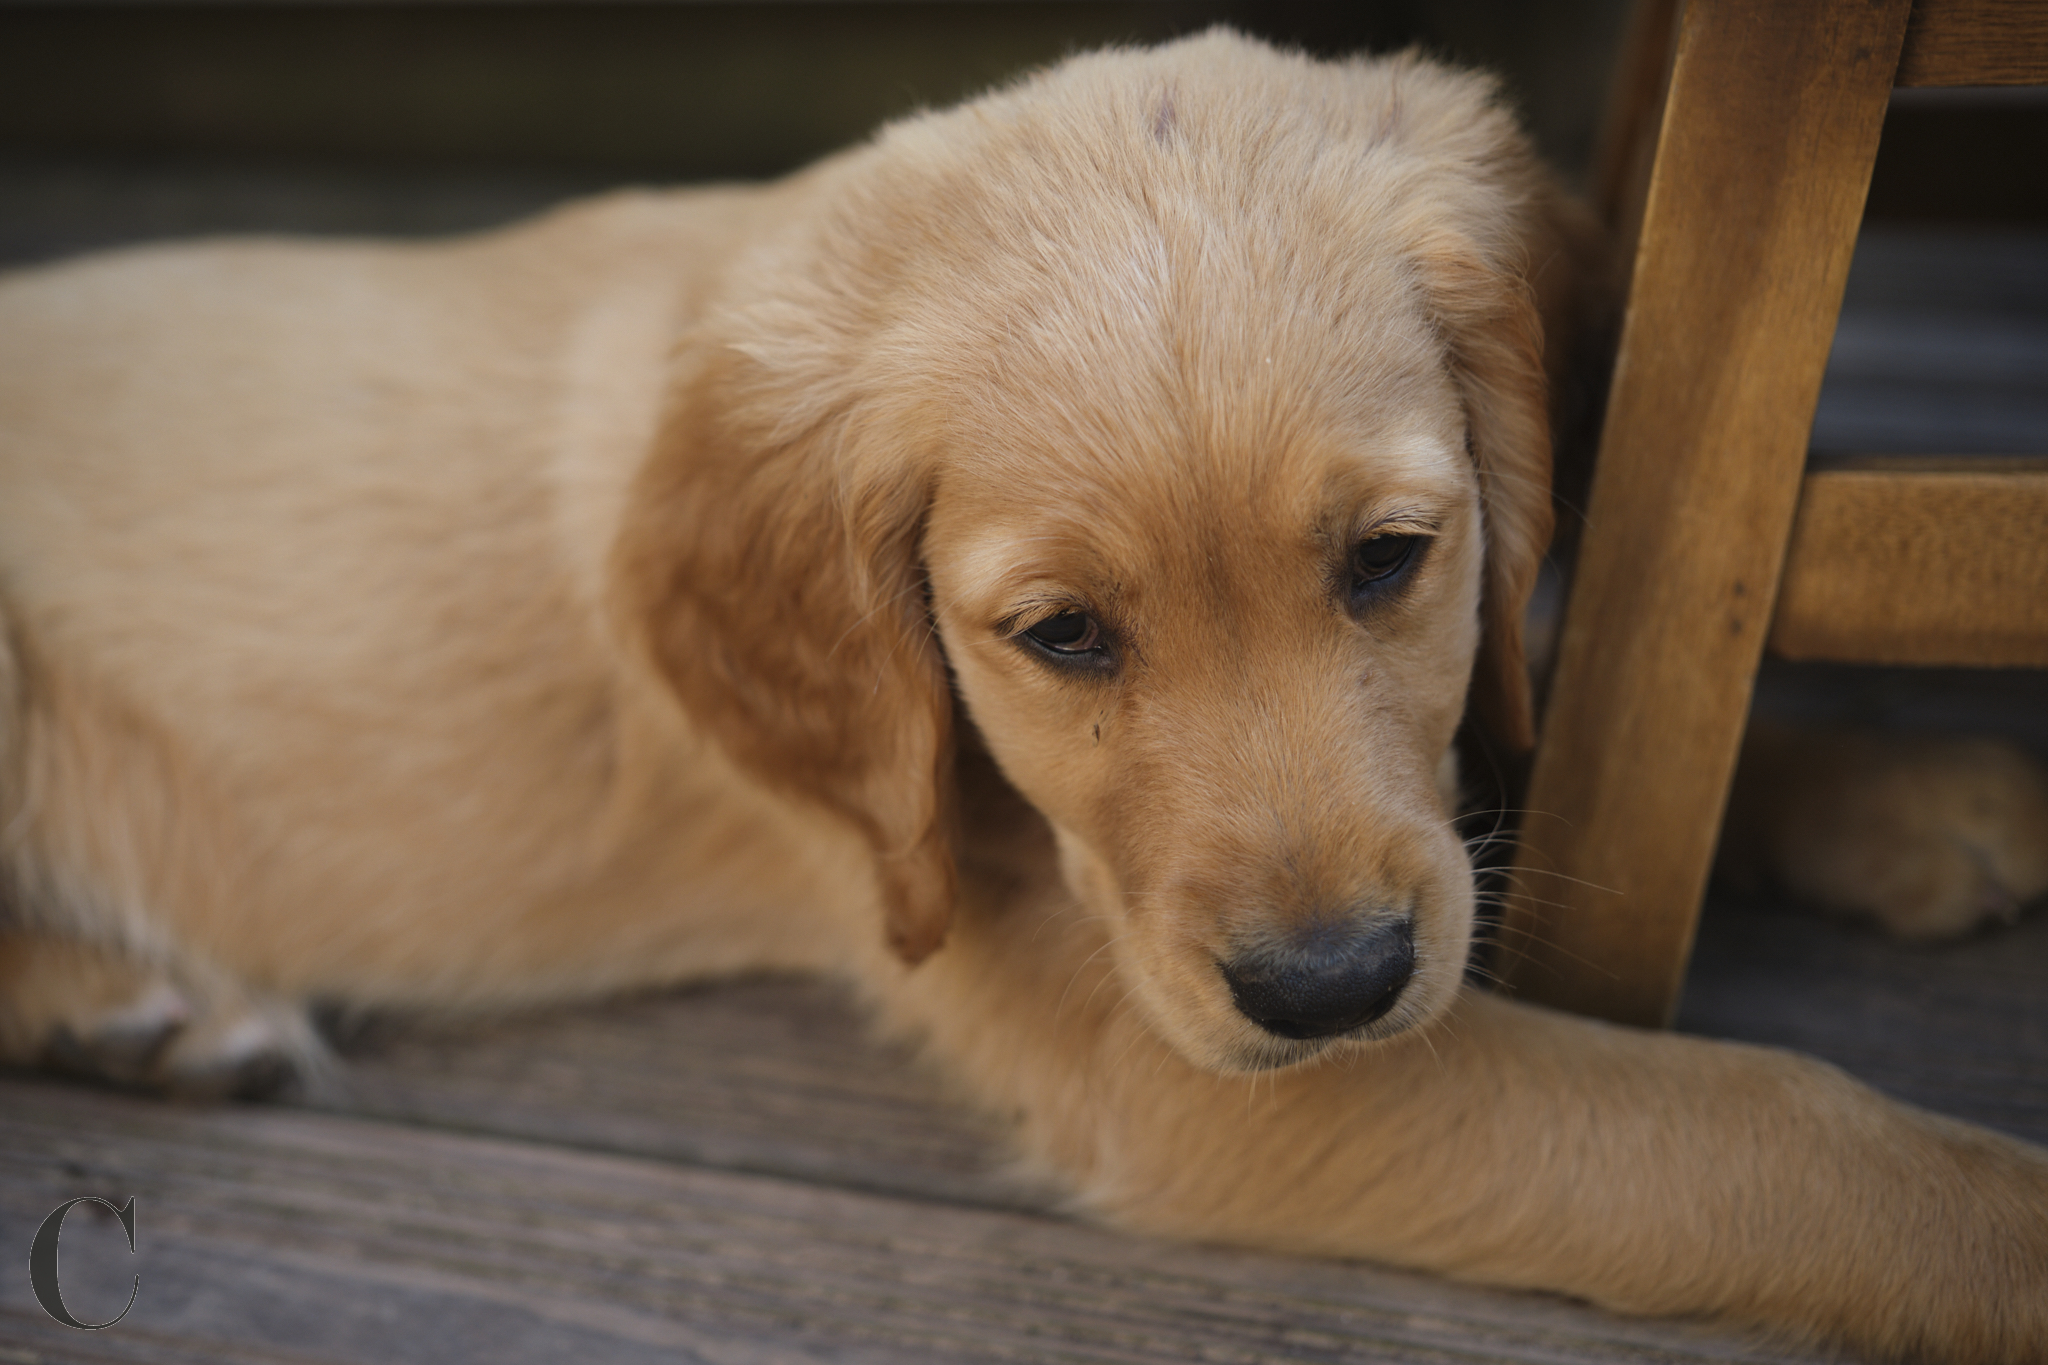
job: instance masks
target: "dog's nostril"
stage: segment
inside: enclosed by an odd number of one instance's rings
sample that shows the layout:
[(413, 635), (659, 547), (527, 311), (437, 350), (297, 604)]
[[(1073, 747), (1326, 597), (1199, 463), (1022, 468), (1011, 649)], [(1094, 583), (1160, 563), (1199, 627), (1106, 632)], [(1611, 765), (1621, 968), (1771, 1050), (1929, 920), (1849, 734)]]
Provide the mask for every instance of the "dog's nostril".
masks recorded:
[(1406, 919), (1338, 933), (1323, 928), (1304, 935), (1294, 944), (1246, 953), (1220, 965), (1238, 1010), (1269, 1033), (1291, 1039), (1322, 1038), (1346, 1032), (1381, 1018), (1393, 1005), (1414, 972), (1413, 923)]

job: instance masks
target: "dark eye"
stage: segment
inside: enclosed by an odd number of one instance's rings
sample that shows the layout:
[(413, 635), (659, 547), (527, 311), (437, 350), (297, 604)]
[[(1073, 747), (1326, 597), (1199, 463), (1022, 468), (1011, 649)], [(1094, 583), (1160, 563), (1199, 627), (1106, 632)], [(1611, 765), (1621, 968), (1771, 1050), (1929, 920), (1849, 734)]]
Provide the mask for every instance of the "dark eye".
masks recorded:
[(1417, 557), (1426, 537), (1414, 535), (1388, 534), (1370, 537), (1359, 544), (1353, 552), (1351, 597), (1357, 601), (1392, 583)]
[(1048, 618), (1022, 632), (1031, 642), (1048, 652), (1063, 656), (1087, 655), (1100, 651), (1103, 645), (1102, 632), (1095, 619), (1085, 613), (1069, 611)]

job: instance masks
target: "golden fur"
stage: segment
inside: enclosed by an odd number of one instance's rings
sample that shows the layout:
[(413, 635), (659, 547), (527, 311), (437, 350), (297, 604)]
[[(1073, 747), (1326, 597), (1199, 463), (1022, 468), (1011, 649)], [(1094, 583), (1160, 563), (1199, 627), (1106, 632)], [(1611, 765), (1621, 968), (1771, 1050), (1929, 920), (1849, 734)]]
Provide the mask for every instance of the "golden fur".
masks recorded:
[[(1511, 744), (1530, 737), (1519, 620), (1550, 527), (1542, 318), (1560, 311), (1577, 237), (1487, 81), (1408, 57), (1323, 66), (1216, 33), (1156, 51), (1092, 55), (761, 189), (609, 196), (500, 233), (431, 246), (239, 241), (139, 250), (24, 274), (0, 286), (1, 775), (14, 927), (0, 932), (0, 1054), (32, 1060), (60, 1043), (116, 1077), (200, 1089), (262, 1057), (311, 1049), (304, 1004), (501, 1006), (764, 968), (847, 976), (1100, 1216), (1156, 1232), (1389, 1261), (1646, 1312), (1713, 1313), (1873, 1351), (1961, 1361), (2048, 1360), (2048, 1156), (1890, 1102), (1809, 1059), (1554, 1016), (1462, 985), (1474, 889), (1450, 816), (1453, 735), (1467, 706)], [(1412, 914), (1415, 976), (1387, 1017), (1332, 1041), (1277, 1038), (1236, 1010), (1217, 963), (1314, 921)], [(1396, 531), (1429, 541), (1400, 594), (1357, 614), (1338, 605), (1353, 546)], [(1088, 676), (1029, 653), (1018, 633), (1063, 610), (1088, 610), (1114, 631), (1114, 667)]]

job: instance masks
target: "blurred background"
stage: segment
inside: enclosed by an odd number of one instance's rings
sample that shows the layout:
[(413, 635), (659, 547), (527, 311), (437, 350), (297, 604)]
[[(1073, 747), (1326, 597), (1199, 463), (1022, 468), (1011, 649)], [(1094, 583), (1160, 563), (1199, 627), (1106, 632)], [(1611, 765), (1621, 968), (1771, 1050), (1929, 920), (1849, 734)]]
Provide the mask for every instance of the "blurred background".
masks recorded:
[(19, 262), (140, 235), (226, 229), (435, 232), (490, 224), (576, 192), (622, 183), (769, 177), (799, 166), (917, 108), (949, 103), (1074, 51), (1114, 43), (1154, 42), (1222, 23), (1324, 56), (1410, 46), (1500, 71), (1548, 155), (1568, 169), (1582, 166), (1593, 143), (1626, 0), (1395, 0), (1350, 4), (1229, 0), (845, 3), (743, 3), (73, 3), (0, 6), (0, 260)]
[[(1580, 175), (1594, 146), (1629, 0), (1121, 0), (905, 0), (729, 0), (725, 3), (560, 3), (249, 0), (211, 4), (63, 0), (59, 3), (0, 3), (0, 262), (20, 262), (137, 236), (225, 229), (436, 232), (489, 224), (579, 191), (622, 183), (769, 177), (800, 165), (918, 107), (946, 104), (1073, 51), (1110, 43), (1153, 42), (1221, 23), (1324, 56), (1408, 46), (1499, 72), (1543, 150), (1568, 178)], [(2012, 174), (2014, 149), (2048, 147), (2048, 105), (2032, 102), (2020, 124), (1966, 90), (1901, 102), (1889, 128), (1872, 206), (1894, 220), (2044, 213), (2048, 176)]]

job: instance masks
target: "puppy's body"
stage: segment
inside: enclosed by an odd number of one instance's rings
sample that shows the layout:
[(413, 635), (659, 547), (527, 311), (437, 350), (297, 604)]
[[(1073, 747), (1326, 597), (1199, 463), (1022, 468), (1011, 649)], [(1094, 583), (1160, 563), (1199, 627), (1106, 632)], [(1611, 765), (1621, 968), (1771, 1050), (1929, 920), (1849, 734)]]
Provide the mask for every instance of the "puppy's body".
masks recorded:
[[(1185, 1235), (1389, 1260), (1646, 1311), (1721, 1312), (1795, 1333), (1956, 1359), (2048, 1359), (2048, 1160), (2032, 1148), (1905, 1109), (1798, 1057), (1596, 1026), (1461, 989), (1473, 891), (1443, 794), (1468, 679), (1481, 717), (1527, 738), (1517, 623), (1548, 521), (1537, 300), (1569, 238), (1485, 83), (1406, 60), (1328, 69), (1215, 36), (1157, 53), (1094, 57), (763, 190), (615, 197), (465, 243), (414, 247), (229, 243), (131, 254), (36, 273), (0, 286), (0, 578), (9, 630), (4, 784), (15, 927), (0, 935), (0, 1048), (25, 1059), (63, 1041), (111, 1073), (174, 1081), (293, 1028), (303, 1003), (499, 1005), (766, 967), (847, 974), (1103, 1215)], [(1349, 1013), (1272, 992), (1354, 958), (1374, 995)]]
[(20, 279), (7, 287), (0, 341), (9, 497), (0, 506), (0, 540), (30, 723), (16, 734), (31, 828), (15, 866), (37, 888), (26, 904), (140, 948), (202, 958), (275, 995), (418, 1004), (504, 1003), (756, 964), (816, 966), (845, 958), (799, 918), (870, 896), (833, 823), (757, 794), (652, 686), (604, 611), (606, 560), (625, 494), (658, 424), (675, 346), (740, 237), (793, 194), (627, 196), (569, 210), (528, 228), (447, 246), (227, 244), (135, 252)]

